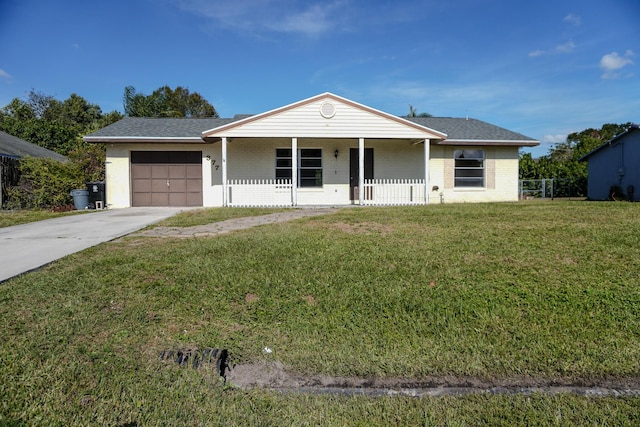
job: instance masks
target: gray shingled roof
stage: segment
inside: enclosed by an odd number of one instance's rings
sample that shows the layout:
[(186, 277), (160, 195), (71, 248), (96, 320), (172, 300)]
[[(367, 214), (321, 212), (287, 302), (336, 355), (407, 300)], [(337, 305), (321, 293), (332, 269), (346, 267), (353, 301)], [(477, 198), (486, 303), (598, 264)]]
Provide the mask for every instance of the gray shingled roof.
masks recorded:
[[(238, 115), (233, 118), (210, 118), (196, 119), (174, 118), (136, 118), (128, 117), (88, 135), (87, 140), (97, 140), (111, 138), (124, 138), (128, 137), (137, 138), (188, 138), (201, 137), (202, 132), (245, 118), (251, 115)], [(525, 141), (531, 143), (536, 143), (536, 139), (475, 119), (436, 117), (423, 118), (413, 117), (402, 117), (408, 120), (418, 124), (447, 134), (449, 141), (463, 141), (467, 140), (486, 141)]]
[(404, 117), (405, 119), (421, 125), (447, 134), (447, 140), (451, 141), (466, 140), (491, 141), (522, 141), (537, 142), (537, 140), (515, 132), (475, 119), (439, 117), (429, 117), (425, 118), (419, 117)]
[(100, 137), (138, 137), (181, 138), (202, 137), (202, 132), (237, 120), (237, 119), (205, 118), (150, 118), (126, 117), (114, 123), (88, 135), (89, 138)]
[(18, 157), (19, 158), (27, 156), (42, 158), (49, 158), (61, 161), (67, 161), (66, 157), (53, 151), (26, 141), (4, 132), (0, 131), (0, 156)]

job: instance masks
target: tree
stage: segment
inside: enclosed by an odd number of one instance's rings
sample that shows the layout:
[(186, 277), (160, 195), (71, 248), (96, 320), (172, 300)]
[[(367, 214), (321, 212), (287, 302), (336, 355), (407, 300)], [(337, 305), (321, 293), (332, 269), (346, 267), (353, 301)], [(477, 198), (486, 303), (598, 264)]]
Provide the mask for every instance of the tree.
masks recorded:
[(9, 104), (0, 110), (0, 129), (10, 134), (64, 155), (79, 147), (85, 146), (82, 136), (114, 122), (122, 118), (121, 114), (115, 111), (104, 115), (98, 105), (90, 103), (82, 97), (74, 93), (67, 99), (63, 101), (57, 101), (54, 97), (32, 90), (25, 99), (14, 98)]
[(590, 128), (582, 131), (569, 134), (564, 142), (557, 144), (549, 150), (548, 154), (537, 159), (533, 159), (530, 153), (521, 153), (520, 158), (520, 179), (555, 179), (558, 185), (554, 185), (557, 196), (582, 196), (586, 195), (587, 176), (588, 172), (586, 162), (581, 162), (580, 158), (604, 143), (610, 140), (628, 128), (632, 123), (623, 124), (605, 124), (599, 129)]
[(130, 117), (183, 117), (187, 118), (218, 117), (218, 114), (213, 106), (197, 92), (190, 93), (188, 89), (178, 86), (175, 90), (166, 85), (154, 91), (151, 95), (145, 95), (137, 92), (133, 86), (126, 86), (124, 92), (123, 101), (125, 114)]
[(46, 158), (24, 158), (19, 162), (16, 176), (7, 192), (9, 196), (9, 206), (17, 208), (49, 208), (70, 203), (69, 191), (74, 188), (83, 187), (86, 181), (104, 180), (105, 148), (102, 144), (89, 144), (82, 141), (83, 136), (121, 119), (122, 115), (115, 110), (104, 115), (98, 105), (90, 103), (81, 96), (74, 94), (64, 101), (60, 101), (51, 96), (32, 90), (25, 99), (15, 98), (6, 106), (0, 110), (0, 129), (12, 135), (67, 156), (70, 161), (60, 162)]
[(410, 104), (409, 107), (409, 115), (408, 113), (407, 117), (418, 117), (422, 118), (433, 117), (431, 114), (427, 113), (417, 113), (417, 112), (414, 107)]

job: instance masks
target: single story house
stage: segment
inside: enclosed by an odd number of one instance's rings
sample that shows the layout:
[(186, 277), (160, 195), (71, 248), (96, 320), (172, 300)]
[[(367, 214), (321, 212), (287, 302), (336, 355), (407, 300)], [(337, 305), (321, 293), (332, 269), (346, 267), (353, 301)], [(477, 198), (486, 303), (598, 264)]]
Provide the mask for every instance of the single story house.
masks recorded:
[(625, 131), (583, 156), (580, 160), (588, 162), (587, 194), (589, 199), (596, 200), (604, 200), (611, 199), (613, 191), (621, 191), (628, 200), (638, 200), (638, 191), (640, 191), (640, 126), (633, 125)]
[(34, 157), (42, 157), (62, 161), (67, 161), (66, 157), (53, 151), (24, 140), (2, 131), (0, 131), (0, 207), (6, 202), (8, 187), (17, 185), (19, 177), (19, 171), (18, 167), (20, 159), (27, 156)]
[(240, 115), (233, 118), (178, 119), (160, 118), (125, 118), (85, 137), (84, 141), (107, 144), (106, 166), (107, 206), (116, 208), (134, 206), (293, 206), (316, 205), (385, 205), (453, 202), (518, 201), (518, 151), (520, 147), (539, 145), (537, 140), (482, 121), (464, 118), (398, 117), (330, 93), (325, 93), (256, 115)]

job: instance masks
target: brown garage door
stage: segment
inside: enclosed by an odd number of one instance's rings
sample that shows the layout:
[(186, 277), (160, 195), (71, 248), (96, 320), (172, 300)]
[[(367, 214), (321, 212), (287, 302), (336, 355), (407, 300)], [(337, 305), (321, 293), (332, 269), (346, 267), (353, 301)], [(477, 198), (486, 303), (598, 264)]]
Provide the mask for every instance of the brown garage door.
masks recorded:
[(132, 206), (202, 206), (202, 151), (131, 151), (131, 160)]

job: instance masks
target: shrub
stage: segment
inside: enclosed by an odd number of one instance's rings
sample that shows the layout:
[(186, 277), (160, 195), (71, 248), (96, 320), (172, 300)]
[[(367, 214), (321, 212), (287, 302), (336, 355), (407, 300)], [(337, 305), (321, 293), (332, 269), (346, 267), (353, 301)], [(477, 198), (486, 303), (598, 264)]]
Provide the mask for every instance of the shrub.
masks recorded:
[(100, 144), (84, 144), (69, 152), (67, 156), (78, 170), (84, 181), (101, 181), (105, 179), (105, 166), (106, 154), (104, 145)]
[(8, 189), (8, 196), (7, 209), (48, 209), (72, 204), (71, 190), (79, 188), (85, 188), (85, 182), (104, 179), (104, 162), (105, 158), (104, 149), (99, 146), (79, 147), (68, 154), (70, 161), (63, 162), (45, 158), (26, 157), (21, 159), (19, 167), (20, 178), (17, 185)]

